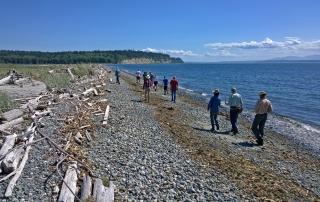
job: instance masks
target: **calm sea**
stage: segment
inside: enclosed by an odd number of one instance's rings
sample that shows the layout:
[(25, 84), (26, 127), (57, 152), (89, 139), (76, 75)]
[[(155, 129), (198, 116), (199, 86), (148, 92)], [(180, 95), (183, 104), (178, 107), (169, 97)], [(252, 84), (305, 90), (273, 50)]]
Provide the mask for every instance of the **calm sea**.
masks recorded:
[(284, 116), (319, 129), (320, 127), (320, 62), (272, 62), (268, 63), (196, 63), (174, 64), (153, 64), (107, 65), (113, 67), (118, 67), (123, 70), (133, 73), (140, 69), (142, 72), (147, 71), (152, 71), (154, 75), (158, 75), (161, 84), (164, 74), (169, 80), (176, 76), (181, 87), (198, 92), (209, 99), (212, 95), (212, 90), (219, 88), (221, 92), (219, 97), (223, 100), (227, 100), (230, 95), (230, 90), (233, 86), (237, 88), (237, 92), (241, 94), (244, 102), (244, 109), (252, 111), (256, 102), (259, 98), (259, 91), (265, 91), (268, 93), (267, 98), (272, 102), (275, 114)]

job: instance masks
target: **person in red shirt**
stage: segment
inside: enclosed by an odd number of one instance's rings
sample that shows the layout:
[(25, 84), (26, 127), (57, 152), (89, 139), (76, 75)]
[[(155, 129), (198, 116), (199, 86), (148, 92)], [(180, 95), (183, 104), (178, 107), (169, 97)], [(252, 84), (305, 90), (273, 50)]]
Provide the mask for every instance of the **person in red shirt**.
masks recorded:
[(150, 89), (152, 86), (152, 80), (151, 82), (150, 77), (151, 76), (147, 75), (145, 80), (144, 81), (143, 88), (145, 91), (145, 101), (149, 102), (150, 100)]
[(170, 82), (171, 95), (172, 99), (171, 101), (174, 101), (175, 104), (176, 100), (176, 92), (178, 89), (178, 81), (175, 76), (174, 76), (172, 80)]

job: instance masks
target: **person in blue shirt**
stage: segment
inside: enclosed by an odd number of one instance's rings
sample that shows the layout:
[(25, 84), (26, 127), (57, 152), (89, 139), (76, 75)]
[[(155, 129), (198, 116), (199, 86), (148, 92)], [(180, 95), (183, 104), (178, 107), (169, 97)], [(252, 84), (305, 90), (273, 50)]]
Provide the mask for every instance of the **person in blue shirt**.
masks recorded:
[(165, 96), (168, 92), (168, 80), (165, 75), (163, 81), (164, 90), (164, 94)]
[(234, 134), (238, 133), (237, 120), (239, 112), (236, 112), (235, 108), (239, 107), (243, 108), (243, 103), (241, 95), (236, 92), (236, 88), (233, 87), (231, 90), (232, 95), (229, 98), (228, 102), (226, 101), (225, 100), (225, 104), (230, 106), (230, 120), (232, 127), (231, 131)]
[(221, 99), (219, 97), (220, 92), (219, 89), (215, 89), (213, 92), (214, 96), (211, 98), (209, 103), (208, 104), (207, 110), (209, 111), (210, 109), (210, 115), (211, 125), (212, 127), (211, 131), (215, 131), (215, 126), (216, 124), (216, 129), (219, 130), (219, 123), (217, 117), (219, 113), (219, 111), (221, 104)]
[(115, 75), (116, 77), (116, 83), (120, 84), (119, 77), (121, 76), (120, 71), (118, 67), (116, 67)]

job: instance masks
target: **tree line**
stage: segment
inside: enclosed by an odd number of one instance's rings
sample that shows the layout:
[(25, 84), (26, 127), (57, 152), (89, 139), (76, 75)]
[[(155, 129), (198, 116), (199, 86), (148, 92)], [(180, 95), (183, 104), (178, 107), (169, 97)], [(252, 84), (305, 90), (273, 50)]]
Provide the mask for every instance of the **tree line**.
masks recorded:
[(156, 53), (140, 51), (130, 50), (124, 50), (102, 51), (97, 50), (93, 51), (75, 51), (53, 52), (29, 51), (5, 50), (0, 50), (0, 63), (23, 64), (67, 64), (90, 63), (100, 63), (119, 64), (123, 61), (126, 60), (144, 58), (149, 59), (157, 63), (183, 63), (182, 59), (178, 58), (170, 57), (170, 55), (161, 53)]

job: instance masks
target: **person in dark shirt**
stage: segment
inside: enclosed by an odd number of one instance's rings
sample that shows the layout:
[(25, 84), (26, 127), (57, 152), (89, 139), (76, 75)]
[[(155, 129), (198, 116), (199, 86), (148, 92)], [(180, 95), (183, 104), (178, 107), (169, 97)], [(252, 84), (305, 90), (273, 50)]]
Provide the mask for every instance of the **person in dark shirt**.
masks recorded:
[(211, 98), (209, 104), (208, 102), (207, 110), (210, 111), (210, 119), (212, 127), (211, 131), (215, 131), (215, 126), (216, 124), (216, 129), (219, 130), (219, 125), (217, 117), (219, 113), (219, 111), (221, 104), (221, 99), (219, 97), (219, 93), (220, 93), (219, 89), (215, 89), (213, 92), (214, 96)]
[(178, 89), (178, 81), (175, 76), (174, 76), (172, 80), (170, 82), (171, 95), (172, 99), (171, 101), (174, 101), (175, 104), (176, 100), (176, 92)]
[(166, 76), (164, 76), (163, 83), (164, 90), (164, 94), (165, 96), (168, 92), (168, 78), (167, 80)]

